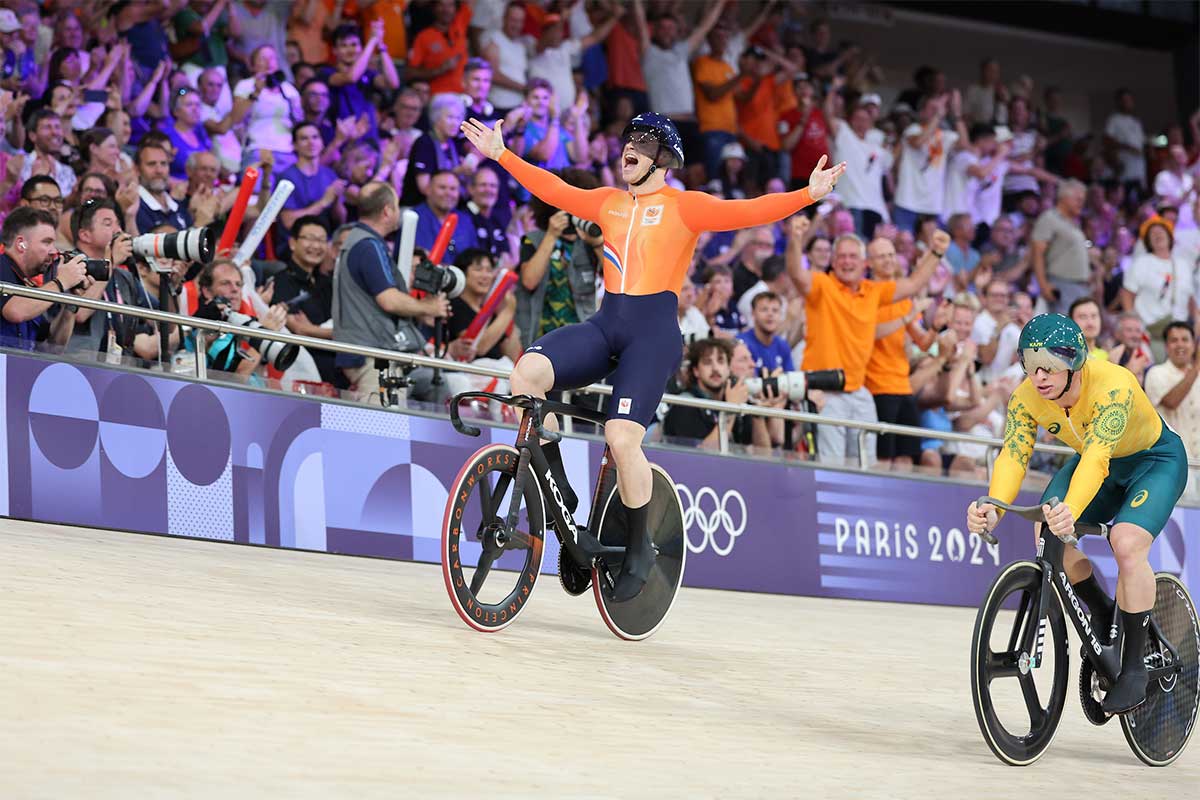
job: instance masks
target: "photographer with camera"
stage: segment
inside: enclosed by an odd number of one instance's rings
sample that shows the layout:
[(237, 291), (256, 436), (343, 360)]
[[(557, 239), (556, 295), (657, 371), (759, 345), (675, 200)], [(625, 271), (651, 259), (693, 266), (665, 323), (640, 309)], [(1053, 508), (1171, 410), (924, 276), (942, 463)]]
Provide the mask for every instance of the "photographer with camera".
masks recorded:
[[(115, 203), (107, 199), (85, 201), (70, 222), (75, 249), (87, 257), (86, 268), (96, 281), (82, 296), (148, 309), (153, 308), (148, 290), (136, 275), (122, 266), (130, 262), (133, 253), (132, 238), (121, 230), (120, 213)], [(119, 363), (122, 355), (129, 353), (145, 360), (158, 360), (159, 341), (156, 324), (136, 317), (80, 308), (76, 315), (76, 331), (68, 347), (69, 351), (106, 353), (109, 363)], [(172, 328), (170, 346), (173, 350), (178, 342), (178, 330)]]
[[(62, 262), (56, 247), (55, 217), (45, 210), (20, 206), (9, 214), (0, 228), (0, 241), (4, 246), (4, 253), (0, 255), (0, 281), (35, 287), (33, 279), (40, 275), (47, 275), (41, 289), (63, 293), (78, 293), (91, 287), (93, 280), (86, 272), (86, 257), (81, 254)], [(67, 305), (55, 311), (53, 303), (8, 295), (0, 297), (0, 340), (19, 348), (32, 350), (38, 341), (48, 341), (60, 346), (67, 345), (75, 326), (75, 307)]]
[[(443, 223), (450, 213), (456, 212), (460, 196), (461, 185), (456, 175), (448, 170), (438, 170), (432, 174), (426, 188), (425, 201), (413, 207), (418, 216), (414, 246), (428, 251), (433, 247)], [(454, 262), (458, 254), (477, 247), (476, 230), (469, 215), (461, 213), (444, 257), (446, 263)]]
[[(385, 239), (397, 230), (400, 224), (400, 209), (396, 190), (386, 182), (370, 182), (363, 187), (359, 201), (359, 220), (345, 237), (335, 264), (333, 282), (334, 340), (409, 353), (422, 352), (426, 338), (416, 326), (422, 317), (445, 318), (450, 314), (450, 302), (444, 294), (436, 293), (419, 300), (408, 294), (405, 280), (391, 257)], [(364, 358), (339, 354), (335, 362), (362, 399), (381, 404), (378, 363), (366, 363)], [(419, 400), (435, 400), (432, 369), (419, 367), (408, 374), (411, 398)]]
[[(727, 339), (709, 338), (694, 342), (689, 346), (686, 359), (688, 363), (688, 386), (682, 394), (700, 398), (743, 404), (749, 402), (751, 394), (746, 381), (735, 378), (730, 374), (735, 344)], [(720, 437), (718, 412), (687, 406), (671, 406), (663, 422), (662, 432), (665, 437), (699, 440), (699, 446), (706, 448), (719, 448)], [(729, 414), (725, 419), (726, 432), (730, 443), (767, 448), (772, 447), (772, 439), (766, 418)], [(760, 404), (779, 408), (784, 400), (767, 389)]]
[[(518, 271), (520, 279), (517, 288), (517, 325), (521, 332), (523, 346), (528, 347), (538, 338), (560, 327), (588, 320), (596, 311), (596, 278), (603, 254), (603, 235), (593, 221), (582, 220), (550, 206), (535, 196), (530, 203), (537, 229), (525, 234), (521, 242)], [(567, 183), (580, 189), (593, 189), (599, 185), (595, 176), (578, 169), (564, 169), (561, 177)]]
[(251, 104), (247, 118), (247, 134), (243, 149), (242, 170), (263, 158), (261, 151), (272, 151), (276, 170), (282, 172), (291, 166), (296, 160), (292, 138), (293, 122), (304, 118), (300, 94), (288, 80), (280, 67), (279, 58), (274, 46), (263, 44), (254, 49), (250, 59), (253, 75), (238, 82), (233, 93), (235, 98), (248, 98)]
[(223, 334), (210, 341), (204, 355), (209, 367), (246, 376), (257, 375), (260, 366), (269, 365), (280, 371), (286, 370), (296, 358), (299, 349), (294, 345), (253, 339), (249, 332), (260, 326), (274, 331), (283, 330), (288, 308), (283, 303), (274, 305), (261, 320), (255, 319), (252, 304), (244, 297), (242, 271), (231, 259), (216, 259), (202, 270), (196, 280), (197, 295), (192, 302), (191, 315), (201, 319), (222, 320), (246, 326), (248, 333), (246, 337)]

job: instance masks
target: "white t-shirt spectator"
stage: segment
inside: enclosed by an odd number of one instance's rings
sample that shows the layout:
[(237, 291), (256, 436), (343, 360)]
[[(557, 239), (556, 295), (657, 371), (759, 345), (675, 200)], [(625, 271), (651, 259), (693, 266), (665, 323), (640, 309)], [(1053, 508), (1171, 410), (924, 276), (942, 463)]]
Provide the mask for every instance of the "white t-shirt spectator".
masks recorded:
[(972, 193), (971, 212), (973, 220), (977, 223), (983, 222), (990, 226), (994, 224), (1001, 214), (1002, 210), (1002, 198), (1004, 179), (1009, 169), (1009, 162), (1005, 159), (1000, 159), (992, 168), (988, 176), (982, 179), (972, 178), (973, 183), (970, 189)]
[[(302, 118), (301, 98), (296, 89), (289, 83), (285, 82), (276, 89), (263, 89), (252, 106), (246, 119), (247, 129), (246, 147), (252, 150), (263, 149), (286, 153), (293, 152), (292, 136), (293, 120)], [(245, 78), (236, 85), (234, 92), (235, 97), (248, 97), (254, 92), (255, 78)]]
[(553, 87), (559, 110), (566, 110), (576, 101), (576, 91), (572, 68), (572, 59), (581, 53), (581, 45), (578, 39), (565, 39), (559, 46), (547, 49), (539, 53), (531, 47), (528, 63), (528, 74), (530, 78), (539, 77), (549, 82)]
[(880, 142), (873, 142), (870, 130), (862, 140), (858, 137), (848, 123), (842, 122), (838, 126), (833, 145), (834, 161), (845, 161), (848, 167), (839, 180), (837, 191), (846, 207), (853, 209), (865, 209), (873, 211), (888, 219), (888, 215), (883, 193), (883, 178), (891, 169), (893, 162), (892, 152)]
[(1193, 384), (1192, 388), (1175, 409), (1169, 409), (1161, 405), (1162, 398), (1184, 379), (1184, 372), (1169, 361), (1149, 367), (1145, 375), (1144, 388), (1148, 398), (1162, 416), (1164, 421), (1178, 434), (1182, 440), (1189, 459), (1200, 458), (1200, 384)]
[(667, 116), (691, 116), (695, 114), (694, 91), (689, 64), (691, 55), (687, 41), (679, 41), (668, 51), (651, 42), (642, 57), (642, 67), (646, 82), (650, 108)]
[(1123, 288), (1134, 294), (1134, 310), (1148, 327), (1169, 316), (1174, 319), (1184, 320), (1188, 319), (1189, 301), (1193, 293), (1193, 271), (1175, 258), (1161, 259), (1149, 252), (1133, 259), (1123, 277)]
[(929, 140), (919, 147), (910, 146), (909, 137), (921, 135), (922, 129), (921, 124), (913, 123), (904, 132), (900, 162), (898, 186), (895, 198), (896, 204), (908, 210), (941, 217), (944, 212), (944, 193), (948, 158), (958, 140), (958, 133), (938, 129)]
[[(1032, 157), (1022, 161), (1022, 157), (1034, 154), (1038, 133), (1033, 129), (1013, 133), (1012, 146), (1009, 157), (1010, 161), (1020, 161), (1026, 165), (1033, 165)], [(1018, 174), (1010, 172), (1005, 177), (1003, 183), (1003, 192), (1008, 193), (1013, 193), (1029, 191), (1040, 193), (1040, 187), (1035, 176), (1028, 174)]]
[(1136, 148), (1137, 152), (1123, 150), (1119, 152), (1118, 157), (1122, 170), (1119, 178), (1122, 182), (1136, 181), (1143, 185), (1146, 181), (1146, 173), (1143, 149), (1146, 137), (1140, 120), (1130, 114), (1114, 113), (1106, 121), (1105, 134), (1123, 145)]
[[(488, 30), (483, 34), (481, 45), (485, 50), (490, 44), (496, 45), (499, 71), (513, 80), (524, 83), (528, 80), (528, 44), (523, 38), (515, 41), (508, 38), (501, 30)], [(509, 110), (521, 105), (524, 101), (524, 95), (519, 91), (498, 86), (493, 82), (488, 98), (496, 109)]]
[[(1182, 267), (1191, 271), (1194, 276), (1200, 268), (1200, 228), (1193, 228), (1182, 231), (1177, 228), (1175, 233), (1173, 257), (1180, 262)], [(1195, 276), (1192, 285), (1198, 285)]]
[[(1013, 365), (1016, 358), (1020, 334), (1020, 326), (1010, 321), (1000, 332), (996, 353), (992, 361), (982, 367), (979, 373), (982, 380), (990, 382), (1003, 376)], [(978, 345), (986, 345), (990, 343), (996, 331), (997, 323), (988, 311), (984, 310), (977, 317), (974, 324), (971, 338)]]
[(952, 156), (947, 169), (944, 205), (946, 217), (959, 213), (972, 213), (971, 190), (971, 182), (974, 180), (967, 169), (980, 163), (980, 156), (968, 149), (963, 149)]

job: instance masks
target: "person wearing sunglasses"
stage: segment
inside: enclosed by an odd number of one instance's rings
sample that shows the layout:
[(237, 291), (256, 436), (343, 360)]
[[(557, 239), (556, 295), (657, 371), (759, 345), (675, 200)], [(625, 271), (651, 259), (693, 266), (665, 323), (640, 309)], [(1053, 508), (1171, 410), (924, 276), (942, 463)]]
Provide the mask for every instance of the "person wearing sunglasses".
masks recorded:
[[(651, 487), (651, 470), (640, 446), (667, 384), (681, 359), (682, 345), (677, 319), (678, 296), (701, 232), (765, 225), (788, 217), (830, 192), (846, 167), (841, 163), (827, 168), (823, 157), (810, 176), (810, 186), (795, 192), (770, 194), (751, 200), (722, 200), (701, 192), (681, 191), (666, 185), (667, 171), (684, 167), (683, 143), (674, 122), (658, 113), (634, 116), (623, 132), (619, 175), (629, 190), (606, 187), (588, 190), (578, 189), (522, 159), (504, 146), (502, 120), (490, 129), (474, 118), (461, 125), (466, 138), (486, 157), (498, 161), (518, 182), (546, 204), (600, 226), (603, 236), (603, 277), (606, 294), (599, 312), (585, 322), (558, 328), (534, 342), (517, 364), (511, 380), (514, 393), (544, 396), (547, 391), (576, 388), (609, 376), (614, 389), (604, 436), (617, 464), (621, 499), (631, 512), (631, 540), (613, 596), (618, 603), (630, 600), (641, 592), (655, 557), (646, 526)], [(568, 508), (577, 502), (568, 487), (556, 445), (544, 447)]]
[[(1074, 546), (1067, 547), (1062, 558), (1066, 575), (1076, 595), (1088, 605), (1092, 627), (1105, 642), (1110, 636), (1110, 626), (1120, 617), (1124, 655), (1119, 679), (1103, 699), (1103, 710), (1110, 714), (1125, 714), (1145, 701), (1148, 678), (1142, 657), (1150, 614), (1156, 599), (1155, 578), (1147, 557), (1154, 540), (1165, 527), (1188, 481), (1187, 453), (1179, 435), (1166, 425), (1133, 374), (1116, 363), (1089, 358), (1085, 335), (1075, 322), (1060, 314), (1042, 314), (1029, 321), (1021, 331), (1017, 352), (1026, 377), (1008, 402), (1004, 444), (995, 463), (988, 495), (1009, 504), (1016, 498), (1025, 475), (1040, 425), (1076, 452), (1053, 477), (1041, 496), (1047, 525), (1055, 536), (1068, 537), (1077, 522), (1113, 523), (1108, 539), (1117, 563), (1116, 608), (1103, 589), (1087, 557)], [(966, 511), (969, 532), (980, 534), (997, 523), (995, 506), (971, 504)], [(1063, 500), (1055, 506), (1048, 505), (1050, 497)]]

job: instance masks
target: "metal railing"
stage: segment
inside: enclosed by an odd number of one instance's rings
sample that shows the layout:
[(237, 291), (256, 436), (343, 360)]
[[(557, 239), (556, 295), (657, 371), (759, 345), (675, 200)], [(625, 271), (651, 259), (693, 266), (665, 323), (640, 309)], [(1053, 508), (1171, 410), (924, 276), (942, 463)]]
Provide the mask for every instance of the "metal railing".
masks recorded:
[[(511, 375), (504, 370), (462, 362), (274, 331), (264, 327), (254, 328), (252, 335), (246, 327), (218, 320), (208, 320), (178, 314), (54, 292), (0, 281), (0, 294), (105, 311), (195, 329), (197, 337), (196, 379), (208, 380), (204, 354), (208, 332), (246, 336), (316, 349), (447, 371), (507, 379)], [(865, 446), (869, 433), (894, 434), (981, 445), (988, 448), (986, 461), (989, 477), (995, 459), (1004, 443), (1002, 439), (952, 431), (944, 431), (886, 423), (828, 417), (812, 413), (746, 404), (742, 405), (684, 395), (665, 394), (662, 399), (668, 405), (693, 407), (718, 412), (719, 452), (730, 452), (725, 423), (728, 414), (756, 416), (853, 429), (857, 431), (860, 469), (869, 469), (872, 455)], [(1067, 455), (1076, 452), (1067, 446), (1035, 443), (1035, 451)], [(594, 384), (574, 390), (611, 396), (612, 387), (602, 384)], [(1200, 470), (1200, 461), (1189, 460), (1189, 469)]]

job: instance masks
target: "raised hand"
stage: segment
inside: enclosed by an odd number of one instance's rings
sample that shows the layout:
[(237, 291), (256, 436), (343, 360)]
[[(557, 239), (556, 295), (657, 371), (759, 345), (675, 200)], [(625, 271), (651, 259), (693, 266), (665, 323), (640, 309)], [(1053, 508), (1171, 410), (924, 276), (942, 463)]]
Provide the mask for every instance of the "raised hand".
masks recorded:
[(474, 117), (462, 123), (461, 130), (471, 144), (485, 157), (494, 160), (499, 160), (505, 149), (501, 128), (503, 121), (498, 119), (494, 128), (490, 129)]
[(948, 233), (940, 229), (933, 232), (931, 239), (931, 249), (936, 253), (945, 254), (950, 242), (950, 237)]
[(815, 201), (829, 194), (833, 189), (837, 181), (846, 170), (846, 162), (841, 162), (827, 169), (825, 167), (829, 158), (823, 154), (811, 174), (808, 186), (811, 198)]

